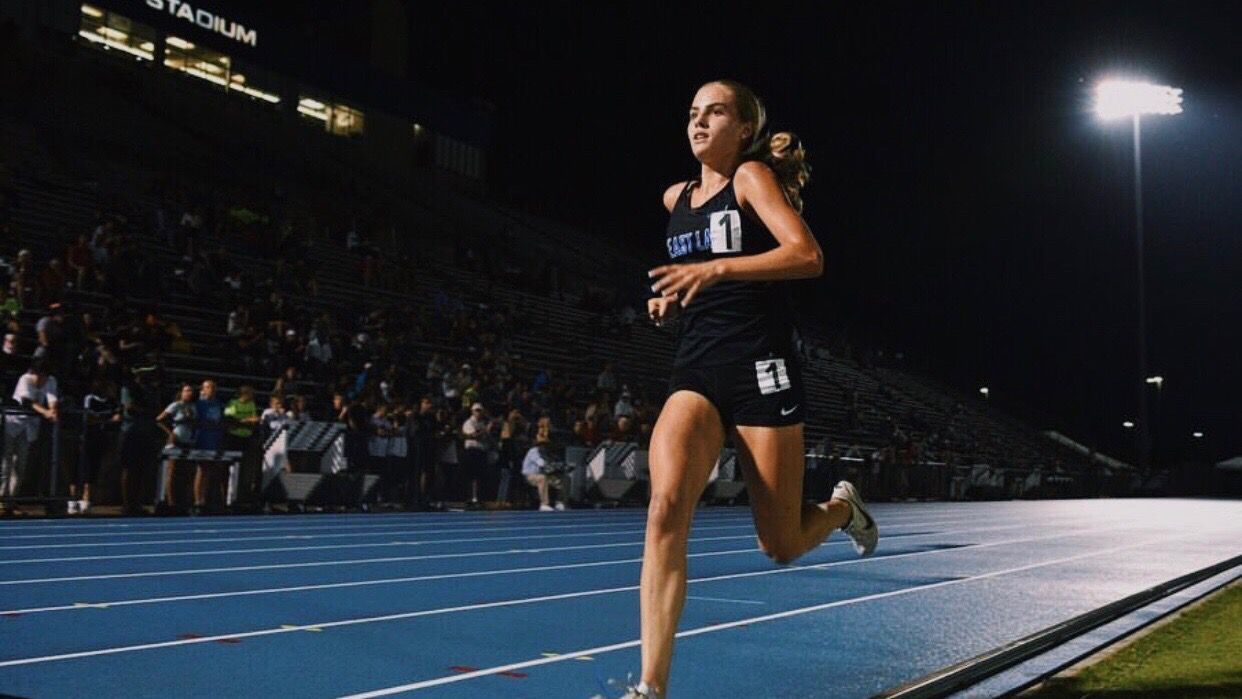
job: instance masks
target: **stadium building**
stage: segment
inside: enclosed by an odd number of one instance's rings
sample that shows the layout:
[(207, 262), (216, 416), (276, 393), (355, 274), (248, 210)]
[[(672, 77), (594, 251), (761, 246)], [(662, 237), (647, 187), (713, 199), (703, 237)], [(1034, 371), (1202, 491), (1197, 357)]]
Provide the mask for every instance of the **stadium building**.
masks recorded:
[(342, 138), (359, 141), (369, 156), (395, 169), (428, 163), (460, 177), (466, 186), (483, 182), (492, 121), (487, 109), (464, 104), (407, 79), (408, 46), (406, 9), (398, 1), (378, 0), (352, 19), (369, 41), (367, 63), (342, 56), (316, 38), (318, 28), (300, 21), (283, 23), (267, 16), (256, 18), (207, 2), (171, 0), (105, 0), (80, 3), (67, 0), (16, 0), (0, 6), (0, 16), (9, 15), (24, 31), (46, 43), (66, 36), (99, 51), (100, 60), (130, 61), (137, 70), (172, 72), (200, 89), (219, 92), (221, 99), (248, 100), (258, 108), (299, 116), (307, 125)]

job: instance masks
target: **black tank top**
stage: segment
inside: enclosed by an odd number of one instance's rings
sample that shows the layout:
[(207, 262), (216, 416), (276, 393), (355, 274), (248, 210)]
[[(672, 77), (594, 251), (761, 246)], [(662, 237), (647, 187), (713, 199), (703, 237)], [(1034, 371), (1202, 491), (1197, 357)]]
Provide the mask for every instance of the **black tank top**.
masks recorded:
[[(785, 282), (724, 281), (698, 293), (690, 305), (681, 311), (680, 336), (673, 368), (714, 366), (779, 355), (793, 362), (794, 326), (791, 317), (791, 295)], [(758, 254), (774, 248), (779, 244), (760, 219), (739, 207), (732, 176), (723, 189), (697, 208), (690, 207), (691, 180), (683, 189), (671, 213), (666, 235), (667, 258), (673, 263), (699, 262), (713, 259)]]

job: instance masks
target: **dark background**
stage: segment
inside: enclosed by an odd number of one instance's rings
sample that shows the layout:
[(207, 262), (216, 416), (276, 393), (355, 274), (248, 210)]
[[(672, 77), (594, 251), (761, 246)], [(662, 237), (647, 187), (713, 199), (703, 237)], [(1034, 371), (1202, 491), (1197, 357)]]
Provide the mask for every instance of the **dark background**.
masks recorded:
[[(827, 255), (825, 278), (801, 284), (803, 315), (862, 345), (905, 353), (907, 363), (972, 393), (987, 384), (995, 400), (1046, 428), (1056, 428), (1122, 458), (1133, 458), (1134, 435), (1120, 424), (1138, 416), (1137, 311), (1131, 138), (1128, 122), (1102, 123), (1090, 113), (1091, 86), (1103, 75), (1139, 76), (1185, 89), (1184, 114), (1146, 118), (1143, 125), (1149, 372), (1166, 378), (1160, 398), (1151, 390), (1157, 452), (1163, 461), (1242, 454), (1241, 362), (1242, 302), (1236, 286), (1242, 275), (1242, 136), (1240, 11), (1234, 3), (976, 3), (862, 4), (501, 3), (466, 0), (450, 3), (409, 2), (410, 77), (495, 111), (496, 129), (489, 155), (491, 193), (510, 204), (631, 243), (636, 254), (658, 261), (666, 216), (659, 199), (665, 187), (698, 171), (684, 137), (685, 113), (698, 85), (720, 76), (742, 80), (766, 99), (772, 126), (797, 131), (808, 148), (814, 180), (805, 193), (806, 218)], [(343, 3), (301, 4), (297, 22), (342, 53), (366, 60), (368, 32)]]

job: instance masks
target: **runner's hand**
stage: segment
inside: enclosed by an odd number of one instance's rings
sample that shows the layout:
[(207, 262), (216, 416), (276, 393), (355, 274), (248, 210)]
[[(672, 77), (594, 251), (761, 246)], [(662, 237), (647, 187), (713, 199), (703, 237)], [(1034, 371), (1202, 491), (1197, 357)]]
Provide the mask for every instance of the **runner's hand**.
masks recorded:
[(680, 304), (683, 308), (688, 306), (699, 292), (712, 286), (720, 280), (720, 267), (713, 261), (707, 262), (664, 265), (649, 270), (648, 276), (656, 280), (651, 289), (665, 297), (672, 296), (680, 297)]
[(679, 308), (676, 297), (674, 296), (664, 296), (648, 299), (648, 317), (658, 326), (662, 326), (664, 322), (676, 316)]

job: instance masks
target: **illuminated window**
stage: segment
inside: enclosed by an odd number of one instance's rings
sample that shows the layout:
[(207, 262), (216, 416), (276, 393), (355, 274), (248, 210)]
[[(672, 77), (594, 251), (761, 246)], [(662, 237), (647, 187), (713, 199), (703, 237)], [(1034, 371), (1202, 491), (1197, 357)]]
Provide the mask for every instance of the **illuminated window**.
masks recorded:
[(231, 60), (229, 56), (197, 45), (179, 37), (170, 35), (165, 39), (166, 47), (164, 61), (165, 66), (209, 82), (226, 89), (229, 87), (231, 72)]
[[(278, 95), (255, 84), (254, 76), (259, 73), (258, 69), (244, 71), (235, 65), (229, 56), (197, 45), (180, 37), (170, 35), (165, 39), (166, 44), (164, 66), (212, 83), (228, 91), (241, 94), (273, 104), (279, 103), (281, 99)], [(262, 76), (259, 82), (263, 82)]]
[(300, 97), (297, 110), (301, 114), (306, 117), (323, 123), (325, 130), (334, 134), (348, 136), (362, 133), (364, 129), (364, 114), (359, 110), (343, 104), (326, 102), (306, 95)]
[(348, 135), (361, 134), (363, 130), (363, 112), (341, 104), (332, 105), (332, 119), (327, 130), (339, 135)]
[(154, 60), (156, 32), (153, 28), (133, 21), (128, 18), (89, 4), (83, 4), (80, 8), (80, 24), (78, 36), (87, 41), (89, 45), (107, 51), (119, 51), (138, 60)]

